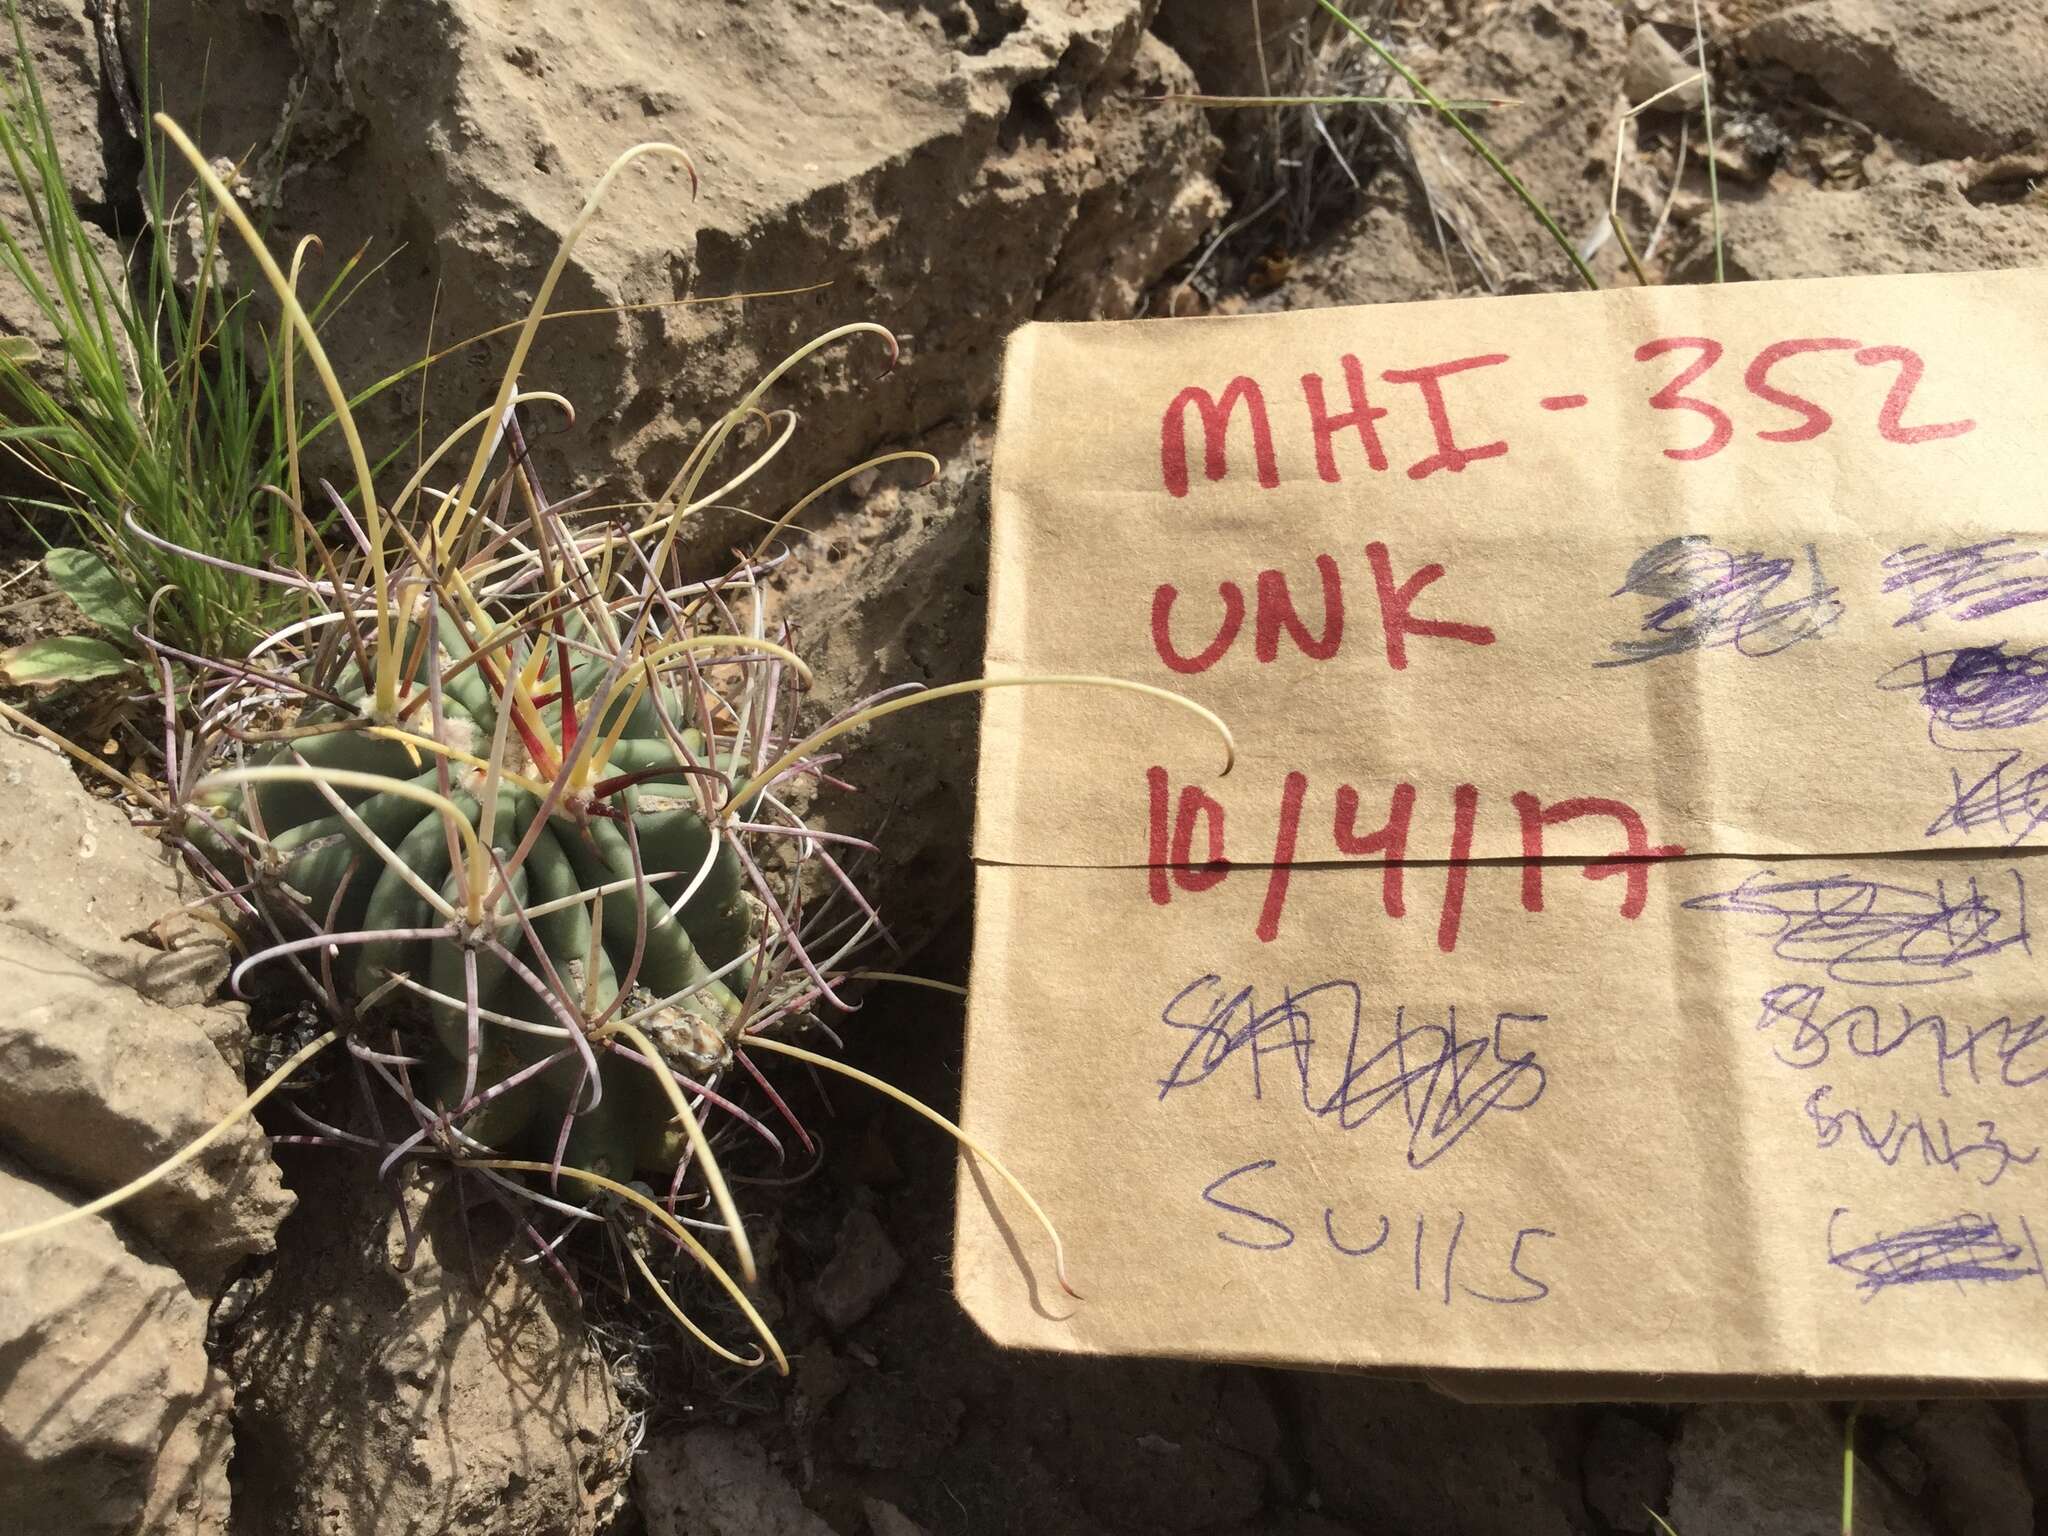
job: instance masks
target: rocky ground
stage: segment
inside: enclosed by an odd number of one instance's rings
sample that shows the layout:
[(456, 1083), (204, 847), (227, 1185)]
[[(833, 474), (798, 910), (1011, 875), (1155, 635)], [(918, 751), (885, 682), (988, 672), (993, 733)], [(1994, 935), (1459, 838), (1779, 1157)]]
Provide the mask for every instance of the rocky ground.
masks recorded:
[[(347, 377), (372, 377), (442, 343), (517, 315), (602, 165), (627, 142), (674, 137), (697, 157), (700, 198), (677, 171), (636, 171), (572, 264), (557, 306), (646, 306), (549, 326), (527, 375), (576, 399), (579, 420), (541, 445), (555, 483), (625, 499), (659, 488), (712, 410), (817, 328), (871, 316), (904, 337), (904, 366), (879, 379), (863, 353), (836, 356), (792, 386), (807, 429), (781, 480), (797, 487), (887, 447), (926, 446), (947, 468), (922, 490), (863, 480), (820, 522), (784, 592), (831, 700), (980, 670), (988, 435), (1003, 337), (1019, 321), (1374, 302), (1567, 287), (1570, 269), (1511, 197), (1439, 123), (1399, 111), (1203, 111), (1147, 98), (1192, 91), (1376, 92), (1386, 79), (1349, 49), (1304, 42), (1305, 0), (437, 0), (157, 0), (147, 38), (158, 88), (211, 152), (236, 159), (279, 244), (306, 232), (389, 259), (329, 335)], [(425, 1184), (393, 1202), (347, 1157), (237, 1132), (147, 1198), (0, 1257), (0, 1524), (13, 1531), (716, 1536), (933, 1532), (1640, 1533), (1658, 1511), (1684, 1536), (1817, 1536), (1834, 1528), (1840, 1406), (1471, 1408), (1407, 1384), (1247, 1369), (1014, 1357), (982, 1342), (948, 1294), (952, 1147), (889, 1107), (838, 1093), (805, 1106), (831, 1145), (822, 1173), (768, 1207), (769, 1302), (797, 1361), (790, 1383), (714, 1374), (597, 1285), (581, 1312), (480, 1214)], [(1710, 151), (1694, 117), (1650, 110), (1624, 130), (1617, 206), (1653, 279), (1712, 277), (1711, 153), (1731, 279), (2048, 264), (2048, 29), (2037, 0), (1722, 0), (1705, 8), (1720, 131)], [(51, 753), (0, 734), (0, 1141), (0, 1227), (13, 1227), (134, 1175), (207, 1124), (241, 1089), (249, 1020), (215, 999), (226, 961), (144, 839)], [(1631, 280), (1605, 224), (1619, 113), (1690, 72), (1691, 11), (1594, 0), (1463, 0), (1391, 6), (1375, 28), (1440, 91), (1515, 98), (1489, 131), (1608, 284)], [(1897, 1536), (2022, 1536), (2048, 1526), (2048, 1413), (2032, 1403), (1890, 1404), (1865, 1413), (1859, 1531)], [(919, 966), (958, 975), (965, 955), (973, 713), (930, 711), (864, 745), (848, 771), (868, 792), (826, 813), (848, 831), (886, 830), (875, 892)], [(113, 232), (139, 158), (120, 109), (141, 61), (140, 5), (20, 0), (79, 198)], [(954, 1098), (960, 1029), (950, 1010), (878, 991), (849, 1034), (852, 1058), (944, 1107)], [(0, 644), (68, 622), (17, 545), (0, 566)], [(426, 409), (473, 410), (502, 356), (480, 346), (437, 366)], [(43, 697), (77, 735), (111, 730), (107, 697)], [(736, 536), (714, 519), (699, 536), (708, 557)], [(782, 297), (683, 305), (674, 300), (793, 289)], [(413, 396), (374, 423), (402, 430)], [(0, 289), (0, 331), (22, 323)]]

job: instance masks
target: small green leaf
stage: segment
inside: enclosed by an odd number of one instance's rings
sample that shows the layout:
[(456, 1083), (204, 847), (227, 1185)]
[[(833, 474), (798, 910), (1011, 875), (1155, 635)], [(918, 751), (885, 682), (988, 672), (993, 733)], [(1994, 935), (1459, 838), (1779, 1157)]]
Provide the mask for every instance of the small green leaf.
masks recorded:
[(24, 366), (35, 362), (41, 357), (41, 351), (34, 342), (24, 336), (0, 336), (0, 358), (17, 366)]
[(127, 587), (98, 554), (83, 548), (63, 547), (50, 549), (44, 557), (44, 566), (53, 583), (95, 624), (124, 637), (143, 620), (142, 610)]
[(85, 681), (114, 675), (130, 669), (131, 659), (104, 640), (90, 636), (49, 636), (0, 651), (0, 681), (23, 686), (42, 686)]

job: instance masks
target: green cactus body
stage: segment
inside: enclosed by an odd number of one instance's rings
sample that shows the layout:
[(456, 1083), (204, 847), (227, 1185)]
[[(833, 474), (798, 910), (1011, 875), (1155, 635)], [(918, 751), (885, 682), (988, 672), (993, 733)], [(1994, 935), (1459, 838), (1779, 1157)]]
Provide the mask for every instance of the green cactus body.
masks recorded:
[[(338, 786), (331, 789), (394, 857), (384, 858), (313, 782), (268, 780), (249, 789), (243, 813), (273, 850), (277, 897), (331, 934), (394, 934), (343, 948), (337, 976), (361, 999), (401, 973), (448, 999), (467, 997), (466, 954), (474, 954), (478, 1008), (476, 1093), (564, 1049), (562, 1038), (519, 1030), (488, 1015), (559, 1027), (563, 1017), (484, 941), (493, 938), (538, 978), (558, 978), (571, 1013), (618, 1018), (653, 1008), (640, 1025), (678, 1073), (699, 1077), (728, 1060), (738, 1029), (762, 922), (731, 841), (717, 838), (700, 800), (707, 764), (697, 732), (680, 731), (681, 753), (649, 699), (640, 698), (604, 764), (604, 777), (635, 777), (601, 802), (571, 794), (554, 807), (496, 907), (465, 938), (419, 939), (394, 935), (448, 924), (418, 885), (463, 909), (461, 849), (440, 811), (399, 794)], [(576, 1108), (565, 1157), (571, 1165), (625, 1181), (641, 1170), (672, 1169), (682, 1149), (681, 1133), (655, 1074), (601, 1048), (602, 1100), (590, 1111), (584, 1062), (576, 1052), (461, 1118), (462, 1132), (503, 1155), (552, 1157), (563, 1120)], [(451, 758), (444, 778), (433, 753), (374, 733), (360, 716), (328, 733), (301, 736), (273, 753), (271, 763), (373, 774), (446, 796), (479, 831), (483, 769)], [(481, 758), (494, 740), (497, 701), (473, 669), (444, 683), (439, 741), (455, 752)], [(423, 1074), (427, 1092), (444, 1111), (462, 1103), (470, 1046), (465, 1006), (428, 1002), (434, 1058)], [(542, 810), (531, 787), (502, 781), (492, 833), (498, 859), (508, 860)], [(605, 738), (632, 698), (623, 693), (597, 720), (578, 719), (575, 739)], [(593, 707), (604, 669), (578, 668), (578, 714)], [(563, 740), (563, 702), (550, 697), (540, 710), (551, 741)], [(359, 704), (365, 690), (351, 673), (338, 691)], [(515, 745), (506, 766), (538, 778)], [(407, 728), (425, 736), (434, 730), (423, 707)], [(598, 904), (583, 894), (616, 884)], [(460, 643), (443, 628), (444, 651)]]

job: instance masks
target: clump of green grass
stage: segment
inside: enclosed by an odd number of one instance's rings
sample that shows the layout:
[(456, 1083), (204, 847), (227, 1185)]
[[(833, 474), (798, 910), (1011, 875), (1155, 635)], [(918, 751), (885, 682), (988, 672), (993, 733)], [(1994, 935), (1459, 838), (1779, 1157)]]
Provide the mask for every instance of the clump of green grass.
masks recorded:
[[(0, 219), (0, 278), (19, 289), (56, 343), (49, 352), (18, 336), (0, 348), (0, 450), (26, 468), (41, 489), (21, 500), (21, 512), (55, 514), (77, 546), (50, 552), (48, 572), (103, 634), (37, 640), (4, 660), (17, 682), (86, 677), (121, 670), (137, 652), (131, 631), (145, 623), (168, 644), (195, 654), (242, 655), (296, 604), (292, 591), (247, 573), (250, 568), (300, 570), (313, 530), (289, 494), (294, 432), (286, 335), (256, 320), (247, 296), (229, 292), (216, 280), (221, 213), (200, 201), (195, 272), (181, 279), (176, 242), (189, 202), (172, 195), (157, 135), (144, 134), (140, 224), (127, 254), (79, 214), (65, 177), (49, 106), (29, 54), (21, 17), (9, 3), (14, 57), (0, 74), (0, 155), (26, 214), (17, 228)], [(318, 321), (343, 298), (360, 264), (351, 257), (306, 308)]]

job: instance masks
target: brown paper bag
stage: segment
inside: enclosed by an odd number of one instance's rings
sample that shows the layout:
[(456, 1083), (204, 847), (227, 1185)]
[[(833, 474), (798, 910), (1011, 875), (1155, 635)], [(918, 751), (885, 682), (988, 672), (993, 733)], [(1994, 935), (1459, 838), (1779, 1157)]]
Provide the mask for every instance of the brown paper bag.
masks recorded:
[(956, 1264), (960, 1300), (995, 1339), (1034, 1347), (1406, 1371), (1493, 1394), (2028, 1386), (2048, 1380), (2048, 1001), (2030, 935), (2048, 872), (2048, 614), (2048, 278), (2016, 273), (1642, 290), (1187, 321), (1025, 327), (1010, 343), (996, 459), (988, 669), (997, 676), (1101, 674), (1177, 690), (1229, 722), (1237, 758), (1194, 713), (1128, 693), (1069, 685), (988, 694), (979, 787), (977, 924), (963, 1116), (1061, 1225), (1077, 1301), (1058, 1289), (1045, 1239), (1001, 1182), (963, 1162)]

